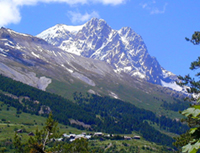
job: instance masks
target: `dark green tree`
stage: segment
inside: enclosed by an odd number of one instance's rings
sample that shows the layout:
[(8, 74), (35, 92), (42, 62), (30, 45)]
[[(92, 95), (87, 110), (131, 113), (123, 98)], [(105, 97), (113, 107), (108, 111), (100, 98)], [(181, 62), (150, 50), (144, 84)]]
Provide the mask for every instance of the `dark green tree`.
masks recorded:
[(16, 153), (20, 153), (24, 152), (23, 145), (21, 141), (21, 137), (15, 132), (14, 141), (15, 142), (13, 142), (15, 147), (15, 151)]
[(65, 146), (64, 152), (69, 153), (89, 153), (88, 144), (87, 140), (83, 138), (79, 139), (77, 139), (70, 144), (66, 145)]
[[(177, 146), (181, 146), (182, 148), (182, 152), (192, 153), (196, 153), (200, 148), (200, 101), (200, 95), (199, 97), (200, 91), (200, 80), (197, 80), (196, 82), (195, 78), (190, 77), (190, 75), (186, 75), (185, 77), (179, 76), (180, 81), (176, 83), (180, 84), (178, 85), (184, 86), (187, 88), (188, 94), (189, 92), (191, 96), (187, 97), (186, 99), (190, 101), (191, 101), (191, 106), (185, 110), (180, 113), (186, 117), (183, 121), (187, 122), (190, 128), (190, 130), (185, 134), (184, 134), (177, 138), (175, 139), (177, 140), (174, 144)], [(186, 38), (186, 40), (191, 42), (195, 45), (199, 45), (200, 43), (200, 32), (196, 31), (192, 36), (192, 39)], [(191, 70), (195, 70), (200, 68), (200, 57), (198, 57), (198, 59), (196, 61), (192, 62), (190, 68)], [(200, 75), (199, 71), (196, 75), (196, 77), (199, 77)]]
[(198, 45), (200, 42), (200, 32), (199, 31), (195, 31), (194, 34), (193, 34), (191, 39), (187, 38), (188, 37), (185, 38), (186, 40), (191, 42), (195, 45)]

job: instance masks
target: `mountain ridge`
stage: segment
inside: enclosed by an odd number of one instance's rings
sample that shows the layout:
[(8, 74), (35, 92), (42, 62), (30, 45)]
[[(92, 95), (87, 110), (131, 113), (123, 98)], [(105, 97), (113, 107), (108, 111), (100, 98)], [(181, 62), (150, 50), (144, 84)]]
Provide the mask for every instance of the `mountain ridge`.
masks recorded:
[[(76, 26), (80, 28), (78, 28), (75, 33), (71, 33), (69, 29), (68, 31), (66, 25), (61, 25), (65, 27), (65, 32), (64, 34), (60, 32), (60, 27), (57, 25), (46, 30), (37, 35), (37, 36), (58, 47), (70, 53), (85, 57), (104, 61), (111, 65), (116, 73), (125, 72), (131, 76), (135, 76), (143, 79), (147, 81), (152, 83), (157, 84), (171, 88), (179, 91), (183, 90), (174, 84), (177, 79), (176, 75), (164, 69), (159, 63), (155, 57), (151, 57), (148, 52), (145, 44), (141, 36), (136, 33), (129, 27), (123, 27), (119, 30), (114, 30), (102, 19), (93, 18), (89, 21), (81, 26)], [(53, 33), (49, 32), (50, 29), (54, 29)]]

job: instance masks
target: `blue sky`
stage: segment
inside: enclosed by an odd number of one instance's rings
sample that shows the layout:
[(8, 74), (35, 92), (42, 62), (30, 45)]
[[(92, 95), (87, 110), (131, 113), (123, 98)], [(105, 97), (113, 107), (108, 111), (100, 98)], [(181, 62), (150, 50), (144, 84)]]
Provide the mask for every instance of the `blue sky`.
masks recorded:
[(146, 45), (151, 56), (156, 57), (162, 67), (178, 75), (194, 74), (189, 68), (191, 62), (197, 59), (200, 53), (200, 46), (195, 46), (190, 43), (185, 41), (185, 36), (190, 38), (194, 31), (198, 31), (200, 27), (200, 0), (194, 0), (193, 1), (185, 0), (178, 1), (172, 0), (0, 0), (0, 25), (14, 30), (18, 32), (31, 34), (32, 35), (36, 35), (44, 30), (53, 26), (59, 23), (70, 25), (82, 25), (93, 17), (101, 18), (105, 20), (113, 29), (118, 30), (124, 27), (130, 27), (137, 33), (141, 35)]

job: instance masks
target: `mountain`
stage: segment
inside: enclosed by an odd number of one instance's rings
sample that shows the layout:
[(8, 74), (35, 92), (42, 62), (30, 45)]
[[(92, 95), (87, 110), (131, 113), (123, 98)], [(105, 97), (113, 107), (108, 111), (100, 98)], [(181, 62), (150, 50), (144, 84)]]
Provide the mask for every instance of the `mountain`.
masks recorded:
[[(182, 97), (182, 94), (161, 86), (147, 82), (143, 79), (133, 76), (123, 72), (119, 73), (109, 64), (104, 61), (85, 57), (69, 53), (49, 43), (43, 39), (26, 34), (16, 32), (10, 29), (2, 28), (0, 30), (0, 73), (15, 80), (19, 81), (46, 91), (60, 95), (67, 98), (73, 99), (73, 92), (92, 93), (101, 96), (109, 96), (129, 102), (134, 104), (141, 108), (144, 108), (160, 114), (164, 114), (170, 116), (179, 116), (178, 112), (169, 114), (162, 106), (163, 102), (172, 103), (176, 103), (174, 97), (178, 98)], [(71, 27), (71, 33), (76, 33), (77, 28)]]
[[(89, 118), (95, 121), (94, 127), (99, 131), (107, 126), (107, 132), (111, 133), (114, 131), (123, 130), (123, 133), (129, 133), (134, 130), (139, 131), (144, 135), (152, 139), (157, 138), (152, 142), (160, 142), (161, 138), (158, 137), (158, 132), (161, 137), (164, 135), (158, 129), (154, 128), (148, 123), (147, 119), (151, 121), (152, 126), (154, 122), (159, 123), (162, 118), (163, 127), (167, 127), (163, 124), (173, 123), (181, 128), (178, 124), (181, 124), (178, 119), (182, 117), (177, 111), (179, 104), (184, 103), (178, 98), (182, 97), (182, 93), (176, 92), (168, 88), (163, 87), (158, 84), (153, 84), (134, 75), (131, 75), (122, 69), (121, 70), (114, 64), (115, 60), (111, 59), (110, 63), (94, 58), (87, 58), (90, 57), (97, 57), (97, 53), (91, 51), (91, 56), (89, 56), (89, 52), (80, 50), (79, 54), (70, 53), (62, 49), (56, 44), (59, 40), (63, 42), (68, 37), (75, 37), (78, 33), (81, 38), (81, 30), (90, 30), (85, 27), (90, 21), (84, 25), (76, 27), (63, 25), (56, 25), (66, 28), (60, 28), (60, 32), (57, 32), (57, 29), (52, 29), (51, 35), (54, 31), (58, 35), (48, 37), (57, 41), (53, 44), (41, 38), (26, 34), (16, 32), (10, 29), (0, 28), (0, 74), (11, 78), (54, 94), (50, 97), (50, 93), (41, 94), (42, 92), (38, 90), (33, 94), (34, 89), (19, 84), (9, 85), (3, 89), (3, 85), (8, 84), (2, 79), (5, 77), (0, 77), (0, 90), (1, 98), (5, 95), (7, 104), (20, 106), (31, 111), (40, 107), (35, 107), (35, 105), (41, 106), (45, 105), (56, 113), (62, 121), (60, 122), (67, 122), (65, 114), (69, 114), (68, 118), (76, 119), (82, 121), (87, 124), (91, 124)], [(17, 99), (21, 99), (29, 97), (34, 103), (30, 103), (31, 108), (21, 104)], [(72, 102), (62, 101), (63, 96), (64, 97), (74, 101)], [(8, 99), (14, 96), (15, 104)], [(170, 143), (167, 137), (163, 139), (168, 141), (161, 144)], [(170, 73), (160, 67), (163, 73)], [(83, 93), (90, 93), (95, 94), (91, 96)], [(75, 41), (70, 40), (72, 44), (76, 45)], [(100, 43), (97, 36), (96, 44)], [(145, 56), (152, 57), (146, 52)], [(54, 98), (55, 94), (62, 95)], [(86, 48), (88, 45), (82, 41)], [(102, 122), (107, 124), (97, 125)], [(66, 34), (64, 39), (62, 33)], [(8, 90), (14, 91), (15, 93), (9, 92)], [(139, 128), (135, 127), (137, 122)], [(178, 129), (173, 126), (173, 130)], [(117, 47), (114, 51), (118, 52)], [(91, 47), (93, 42), (91, 38)], [(130, 56), (127, 50), (127, 56)], [(88, 114), (89, 117), (83, 117)], [(86, 34), (82, 35), (83, 39)], [(120, 43), (121, 40), (116, 39)], [(75, 47), (73, 51), (77, 51)], [(97, 45), (92, 45), (98, 48)], [(174, 106), (177, 106), (175, 111)], [(139, 117), (142, 120), (138, 121)], [(90, 34), (88, 31), (88, 38)], [(114, 98), (109, 98), (109, 96)], [(29, 101), (24, 101), (28, 103)]]
[(89, 21), (83, 25), (79, 26), (69, 26), (62, 24), (55, 25), (55, 26), (48, 29), (37, 35), (39, 37), (67, 52), (75, 54), (80, 56), (104, 61), (111, 65), (116, 73), (121, 73), (123, 72), (131, 76), (138, 77), (152, 83), (164, 86), (165, 87), (169, 87), (179, 91), (183, 90), (174, 83), (177, 79), (176, 75), (164, 69), (155, 58), (150, 56), (147, 50), (147, 48), (141, 36), (128, 27), (124, 27), (119, 30), (113, 30), (105, 21), (101, 19), (94, 18)]

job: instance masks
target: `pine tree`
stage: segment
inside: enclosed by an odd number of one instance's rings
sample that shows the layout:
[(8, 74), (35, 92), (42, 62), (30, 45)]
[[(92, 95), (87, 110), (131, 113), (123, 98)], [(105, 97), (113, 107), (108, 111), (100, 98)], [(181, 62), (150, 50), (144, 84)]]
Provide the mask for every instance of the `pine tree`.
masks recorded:
[(14, 145), (16, 149), (16, 152), (23, 153), (27, 152), (34, 153), (44, 153), (58, 150), (62, 149), (60, 147), (60, 145), (55, 145), (52, 147), (48, 147), (47, 144), (50, 143), (53, 138), (58, 138), (59, 136), (59, 131), (57, 127), (58, 123), (54, 120), (53, 121), (53, 117), (52, 113), (50, 113), (48, 118), (47, 119), (44, 127), (42, 130), (36, 129), (34, 136), (30, 136), (28, 140), (28, 142), (22, 143), (21, 140), (20, 136), (16, 133), (15, 132), (14, 141)]
[[(173, 144), (176, 146), (181, 146), (182, 148), (182, 152), (192, 153), (196, 153), (199, 149), (200, 151), (200, 82), (199, 80), (197, 81), (189, 75), (187, 75), (184, 77), (180, 76), (178, 77), (180, 81), (176, 83), (179, 84), (179, 85), (187, 87), (188, 94), (189, 92), (191, 96), (186, 98), (186, 99), (191, 101), (191, 106), (185, 110), (180, 113), (186, 117), (186, 118), (182, 120), (188, 123), (190, 130), (186, 133), (175, 139), (178, 140)], [(200, 32), (196, 31), (192, 36), (192, 39), (186, 38), (186, 40), (191, 42), (195, 45), (199, 45), (200, 43)], [(191, 70), (195, 70), (200, 68), (200, 57), (198, 57), (198, 59), (196, 61), (192, 62), (190, 68)], [(200, 75), (200, 73), (197, 73), (196, 76), (199, 77)]]
[(21, 140), (20, 136), (15, 132), (14, 140), (13, 144), (14, 143), (16, 153), (20, 153), (24, 152), (23, 146)]

